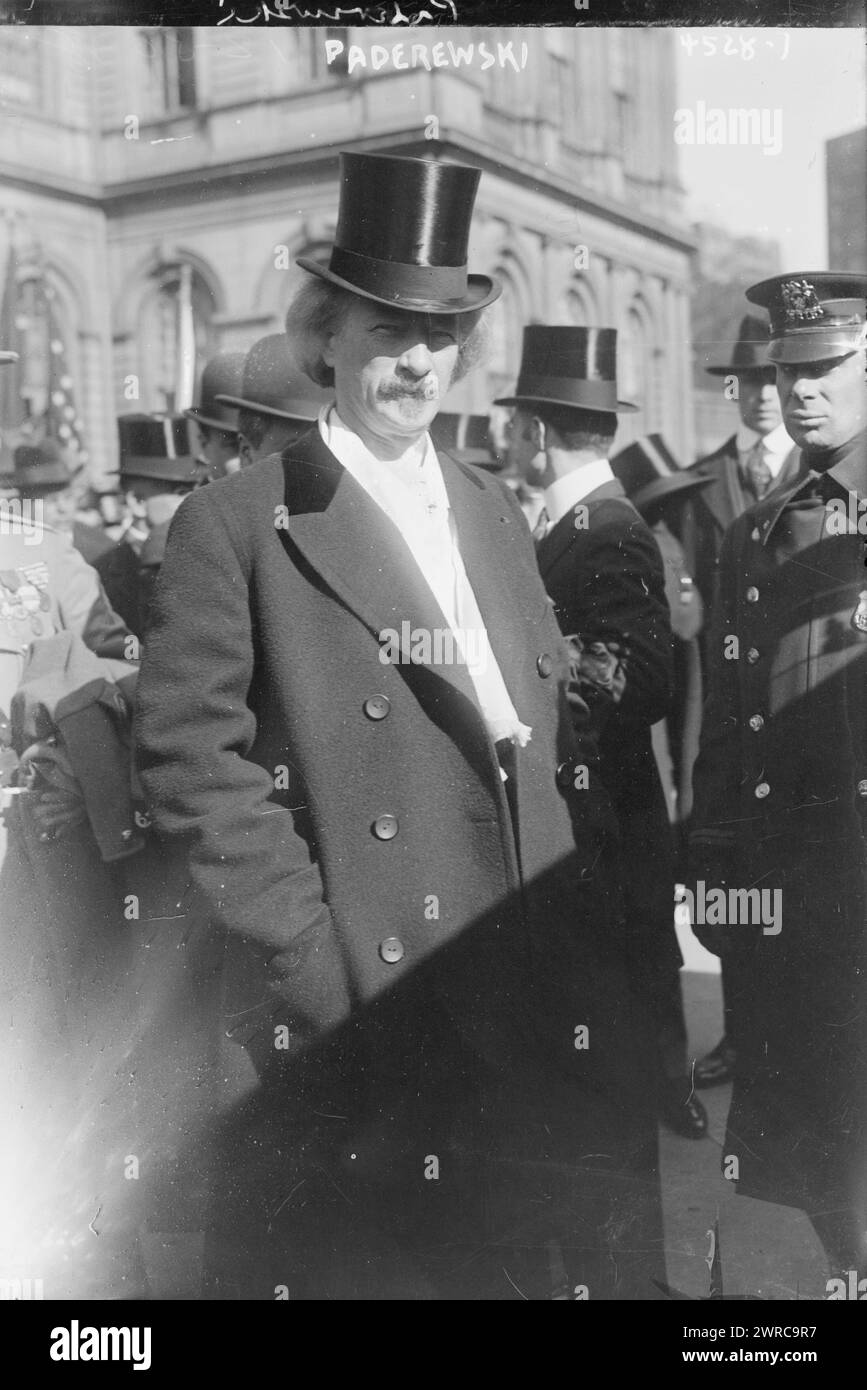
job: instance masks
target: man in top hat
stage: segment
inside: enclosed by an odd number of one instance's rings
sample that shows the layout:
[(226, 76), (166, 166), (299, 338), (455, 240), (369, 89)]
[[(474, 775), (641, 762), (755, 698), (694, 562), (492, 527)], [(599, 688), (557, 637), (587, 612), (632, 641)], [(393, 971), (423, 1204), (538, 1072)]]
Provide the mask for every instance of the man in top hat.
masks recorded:
[(235, 394), (219, 395), (218, 400), (223, 409), (237, 410), (239, 467), (245, 467), (273, 453), (279, 453), (310, 429), (322, 405), (330, 400), (330, 394), (315, 386), (300, 370), (292, 354), (286, 332), (266, 336), (254, 343), (245, 359), (242, 377)]
[(190, 449), (188, 425), (185, 418), (132, 414), (118, 418), (120, 459), (119, 474), (130, 512), (129, 524), (113, 547), (94, 562), (110, 601), (135, 636), (142, 640), (147, 626), (152, 590), (163, 558), (170, 521), (186, 495), (194, 489), (200, 480), (198, 465)]
[[(623, 871), (628, 935), (620, 944), (637, 992), (652, 1006), (660, 1045), (659, 1110), (665, 1122), (685, 1137), (701, 1138), (708, 1120), (688, 1081), (678, 972), (681, 962), (673, 924), (674, 867), (668, 814), (651, 743), (650, 727), (667, 714), (672, 698), (672, 643), (662, 561), (652, 535), (613, 473), (607, 457), (617, 429), (617, 413), (635, 408), (617, 398), (615, 329), (532, 325), (525, 328), (520, 373), (515, 393), (494, 403), (516, 407), (511, 428), (515, 461), (526, 480), (544, 488), (543, 508), (535, 532), (539, 569), (564, 634), (574, 634), (588, 654), (608, 651), (616, 658), (623, 687), (616, 700), (606, 701), (600, 740), (603, 779), (612, 792), (625, 852)], [(677, 996), (674, 1025), (669, 1019), (671, 997)]]
[[(711, 610), (716, 595), (718, 557), (725, 532), (734, 520), (769, 491), (786, 487), (801, 471), (800, 454), (782, 420), (774, 364), (770, 361), (767, 319), (750, 313), (741, 320), (738, 337), (728, 361), (707, 367), (709, 375), (736, 379), (740, 424), (736, 432), (712, 453), (698, 460), (689, 471), (709, 481), (709, 486), (696, 496), (685, 520), (685, 544), (696, 568), (694, 576), (707, 611)], [(724, 1035), (714, 1048), (696, 1063), (694, 1077), (699, 1088), (731, 1081), (735, 1056), (735, 1010), (741, 987), (733, 961), (722, 964)], [(699, 637), (699, 651), (704, 663), (706, 633)]]
[(430, 434), (437, 449), (447, 451), (451, 457), (462, 463), (495, 471), (501, 471), (504, 464), (495, 451), (490, 432), (488, 417), (462, 413), (441, 412), (432, 423)]
[(15, 448), (13, 459), (14, 470), (10, 482), (20, 499), (40, 503), (44, 519), (53, 529), (69, 534), (75, 547), (89, 564), (94, 564), (97, 558), (111, 549), (112, 543), (102, 528), (85, 523), (76, 518), (75, 476), (68, 464), (66, 453), (55, 440), (47, 438), (35, 443), (22, 443)]
[(240, 467), (237, 422), (237, 410), (223, 403), (222, 394), (238, 392), (244, 368), (245, 354), (241, 352), (223, 352), (212, 358), (206, 365), (202, 374), (199, 404), (184, 411), (184, 415), (193, 422), (199, 442), (199, 455), (203, 464), (203, 481), (207, 482), (235, 471)]
[(612, 887), (600, 870), (612, 816), (590, 742), (576, 733), (566, 691), (567, 653), (537, 571), (523, 514), (496, 480), (436, 452), (428, 432), (445, 392), (477, 359), (482, 311), (500, 292), (488, 276), (467, 272), (467, 243), (479, 172), (469, 166), (343, 152), (337, 236), (328, 261), (301, 260), (312, 277), (289, 308), (288, 325), (307, 375), (333, 395), (312, 429), (284, 451), (192, 495), (176, 515), (160, 579), (140, 696), (139, 763), (158, 831), (188, 849), (191, 878), (226, 940), (226, 1030), (255, 1063), (246, 1098), (225, 1121), (224, 1168), (210, 1229), (209, 1266), (217, 1295), (271, 1298), (278, 1283), (294, 1298), (547, 1299), (563, 1275), (603, 1299), (650, 1290), (659, 1230), (654, 1126), (643, 1102), (642, 1031), (613, 947)]
[(807, 472), (787, 489), (770, 494), (739, 518), (726, 535), (720, 556), (720, 600), (709, 645), (710, 685), (700, 752), (694, 773), (693, 884), (762, 890), (762, 926), (730, 910), (724, 923), (695, 928), (709, 948), (741, 958), (745, 992), (739, 1007), (734, 1087), (724, 1152), (739, 1160), (738, 1193), (806, 1209), (826, 1246), (835, 1275), (852, 1269), (867, 1275), (867, 1157), (865, 1139), (867, 1028), (865, 949), (867, 786), (867, 568), (867, 381), (865, 377), (865, 275), (802, 272), (774, 277), (749, 288), (747, 298), (770, 313), (770, 360), (775, 363), (784, 424), (803, 454)]

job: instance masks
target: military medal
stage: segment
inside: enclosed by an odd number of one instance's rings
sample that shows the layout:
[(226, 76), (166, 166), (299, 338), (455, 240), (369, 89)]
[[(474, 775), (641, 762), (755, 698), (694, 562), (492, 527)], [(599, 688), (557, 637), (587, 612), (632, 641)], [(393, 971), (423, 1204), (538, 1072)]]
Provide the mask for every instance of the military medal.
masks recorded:
[(851, 621), (851, 625), (858, 631), (867, 633), (867, 589), (862, 589), (859, 594), (859, 601), (852, 615)]

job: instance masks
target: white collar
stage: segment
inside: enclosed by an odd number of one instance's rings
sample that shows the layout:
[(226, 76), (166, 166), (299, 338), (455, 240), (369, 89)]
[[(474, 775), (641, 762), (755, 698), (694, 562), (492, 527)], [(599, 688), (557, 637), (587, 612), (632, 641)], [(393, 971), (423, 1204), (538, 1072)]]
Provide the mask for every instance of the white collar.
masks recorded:
[(555, 480), (544, 492), (544, 505), (548, 515), (549, 527), (554, 525), (577, 504), (603, 484), (614, 480), (614, 474), (607, 459), (601, 458), (576, 468), (567, 474)]
[(794, 447), (793, 442), (782, 423), (773, 430), (763, 437), (742, 422), (735, 436), (736, 447), (741, 454), (749, 453), (760, 438), (763, 438), (766, 453), (772, 455), (783, 457)]

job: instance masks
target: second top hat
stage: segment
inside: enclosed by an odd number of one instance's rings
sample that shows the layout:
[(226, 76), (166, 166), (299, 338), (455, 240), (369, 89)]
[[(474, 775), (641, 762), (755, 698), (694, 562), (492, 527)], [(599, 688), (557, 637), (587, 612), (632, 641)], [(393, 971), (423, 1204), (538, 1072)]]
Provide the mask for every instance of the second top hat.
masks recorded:
[(522, 357), (518, 382), (513, 395), (495, 400), (496, 405), (517, 405), (528, 402), (610, 413), (633, 411), (638, 407), (617, 398), (616, 369), (616, 330), (608, 328), (530, 325), (524, 328)]
[(467, 248), (479, 173), (476, 168), (426, 159), (340, 152), (340, 204), (335, 240), (327, 263), (303, 256), (296, 263), (321, 278), (372, 300), (417, 313), (452, 314), (479, 310), (498, 298), (502, 288), (486, 275), (467, 274)]
[(118, 418), (120, 461), (119, 472), (122, 478), (138, 478), (193, 485), (199, 480), (199, 470), (190, 448), (187, 420), (182, 416), (161, 416), (142, 414), (129, 414)]

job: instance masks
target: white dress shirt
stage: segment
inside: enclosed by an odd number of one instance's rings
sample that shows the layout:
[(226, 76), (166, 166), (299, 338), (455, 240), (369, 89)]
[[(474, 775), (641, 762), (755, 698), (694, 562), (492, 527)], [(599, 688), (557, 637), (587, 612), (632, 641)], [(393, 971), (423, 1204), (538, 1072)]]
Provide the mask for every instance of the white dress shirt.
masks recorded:
[(604, 483), (614, 481), (615, 476), (607, 459), (601, 458), (578, 467), (553, 482), (544, 492), (544, 506), (548, 516), (547, 532), (589, 495)]
[(776, 480), (790, 451), (796, 446), (782, 423), (764, 437), (741, 422), (735, 440), (742, 472), (746, 477), (746, 461), (757, 442), (761, 439), (763, 443), (763, 459), (770, 471), (772, 480)]
[(478, 704), (494, 743), (507, 737), (522, 747), (530, 740), (531, 729), (519, 720), (489, 641), (488, 635), (460, 554), (455, 523), (436, 451), (427, 433), (398, 460), (380, 460), (369, 451), (358, 435), (345, 426), (334, 405), (321, 408), (318, 421), (321, 437), (329, 449), (397, 528), (448, 622), (475, 689)]

